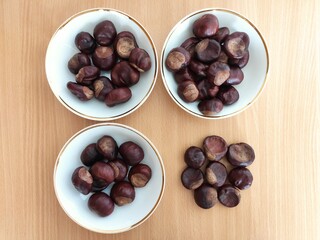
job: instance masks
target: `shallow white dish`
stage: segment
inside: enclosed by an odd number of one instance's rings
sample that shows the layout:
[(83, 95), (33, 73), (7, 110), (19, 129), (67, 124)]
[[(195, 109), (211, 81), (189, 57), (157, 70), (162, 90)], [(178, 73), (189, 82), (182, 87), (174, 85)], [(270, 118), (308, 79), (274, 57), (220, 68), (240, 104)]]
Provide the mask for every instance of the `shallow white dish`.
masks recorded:
[[(209, 119), (219, 119), (232, 116), (244, 110), (254, 102), (262, 91), (266, 83), (267, 76), (269, 65), (269, 58), (266, 44), (261, 34), (258, 30), (249, 20), (237, 13), (226, 9), (213, 9), (205, 9), (194, 12), (180, 20), (173, 28), (167, 37), (163, 47), (161, 55), (160, 66), (162, 77), (166, 90), (175, 102), (184, 110), (198, 117)], [(192, 29), (193, 22), (203, 15), (209, 13), (213, 14), (219, 19), (219, 27), (227, 27), (230, 29), (230, 33), (237, 31), (241, 31), (245, 32), (249, 35), (250, 39), (249, 51), (250, 55), (249, 62), (242, 70), (244, 74), (244, 79), (241, 84), (234, 86), (239, 92), (240, 97), (237, 102), (229, 106), (225, 106), (221, 112), (213, 116), (205, 116), (199, 111), (197, 106), (199, 102), (187, 103), (182, 100), (177, 93), (177, 84), (174, 79), (172, 72), (168, 71), (165, 65), (166, 58), (171, 49), (179, 46), (188, 38), (193, 36)]]
[[(117, 119), (125, 116), (131, 113), (143, 104), (150, 94), (155, 84), (157, 77), (158, 67), (157, 52), (154, 44), (150, 36), (143, 26), (136, 20), (127, 14), (113, 9), (91, 9), (83, 11), (74, 15), (65, 21), (57, 30), (54, 34), (48, 46), (46, 55), (45, 64), (47, 79), (54, 94), (61, 103), (68, 109), (79, 116), (89, 119), (99, 121), (105, 121)], [(109, 20), (113, 22), (118, 33), (122, 31), (129, 31), (133, 33), (140, 48), (145, 49), (150, 55), (152, 66), (150, 70), (140, 75), (140, 79), (138, 83), (130, 88), (132, 92), (132, 97), (128, 102), (112, 107), (107, 107), (104, 103), (94, 99), (86, 102), (82, 102), (67, 89), (66, 85), (68, 81), (75, 81), (75, 75), (68, 70), (67, 64), (69, 60), (75, 53), (79, 52), (74, 43), (74, 39), (77, 34), (82, 31), (86, 31), (92, 34), (95, 25), (104, 20)], [(103, 75), (110, 77), (110, 70)]]
[[(69, 217), (79, 225), (92, 231), (103, 233), (117, 233), (131, 230), (144, 222), (150, 217), (157, 207), (162, 197), (165, 186), (165, 172), (163, 163), (160, 155), (155, 147), (143, 134), (132, 128), (124, 125), (112, 123), (101, 123), (82, 129), (68, 140), (61, 150), (57, 158), (53, 175), (55, 194), (62, 208)], [(83, 165), (80, 159), (81, 151), (89, 144), (95, 142), (104, 135), (109, 135), (113, 137), (119, 145), (124, 142), (130, 140), (141, 146), (144, 151), (145, 156), (142, 162), (150, 166), (152, 170), (152, 177), (146, 186), (142, 188), (136, 188), (136, 196), (134, 201), (127, 205), (120, 207), (116, 206), (112, 214), (107, 217), (101, 217), (90, 211), (87, 205), (88, 200), (91, 195), (84, 195), (78, 192), (74, 187), (71, 181), (72, 174), (75, 168)], [(109, 194), (112, 186), (112, 183), (108, 188), (102, 191)]]

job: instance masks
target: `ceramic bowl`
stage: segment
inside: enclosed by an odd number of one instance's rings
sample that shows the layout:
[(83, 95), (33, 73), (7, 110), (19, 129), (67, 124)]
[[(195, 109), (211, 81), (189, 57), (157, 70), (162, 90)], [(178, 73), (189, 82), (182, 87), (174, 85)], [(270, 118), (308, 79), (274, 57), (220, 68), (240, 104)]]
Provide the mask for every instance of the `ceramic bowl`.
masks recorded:
[[(57, 98), (67, 109), (80, 116), (89, 119), (97, 121), (107, 121), (117, 119), (125, 116), (133, 112), (144, 103), (150, 94), (156, 82), (158, 69), (157, 52), (152, 39), (144, 27), (135, 19), (129, 15), (120, 11), (112, 9), (91, 9), (83, 11), (74, 15), (65, 21), (57, 30), (54, 34), (48, 46), (45, 61), (45, 67), (48, 82), (54, 94)], [(111, 107), (107, 107), (104, 102), (99, 101), (95, 99), (86, 102), (82, 102), (67, 89), (66, 85), (68, 81), (75, 81), (75, 75), (69, 71), (67, 65), (69, 60), (75, 53), (79, 52), (74, 43), (75, 36), (82, 31), (86, 31), (92, 34), (95, 25), (104, 20), (109, 20), (113, 22), (118, 33), (122, 31), (129, 31), (133, 33), (140, 48), (145, 49), (149, 54), (151, 58), (152, 66), (150, 70), (140, 75), (140, 79), (138, 83), (130, 88), (132, 92), (132, 97), (128, 102)], [(102, 73), (102, 75), (110, 77), (110, 71)]]
[[(195, 116), (208, 119), (219, 119), (233, 116), (248, 108), (255, 101), (262, 91), (266, 83), (267, 76), (269, 65), (269, 60), (267, 46), (259, 30), (245, 17), (235, 12), (225, 9), (213, 9), (205, 9), (194, 12), (180, 20), (173, 28), (167, 37), (162, 50), (160, 64), (162, 77), (166, 90), (177, 105), (189, 113)], [(181, 45), (187, 38), (194, 36), (192, 32), (192, 26), (195, 20), (206, 14), (212, 13), (219, 19), (219, 27), (227, 27), (230, 29), (230, 33), (237, 31), (245, 32), (249, 35), (250, 39), (249, 51), (250, 55), (249, 62), (242, 70), (244, 74), (244, 79), (241, 84), (235, 86), (239, 93), (240, 97), (236, 103), (228, 106), (224, 106), (223, 110), (214, 116), (205, 116), (199, 111), (197, 106), (199, 102), (187, 103), (180, 98), (177, 92), (177, 84), (174, 79), (172, 72), (168, 71), (165, 65), (165, 61), (170, 50)]]
[[(112, 123), (101, 123), (84, 128), (78, 132), (68, 140), (61, 150), (57, 158), (54, 170), (54, 188), (56, 196), (62, 208), (69, 217), (75, 222), (81, 226), (92, 231), (103, 233), (117, 233), (130, 230), (140, 225), (150, 217), (156, 209), (162, 197), (165, 186), (165, 172), (163, 163), (160, 154), (152, 143), (143, 134), (132, 128), (124, 125)], [(133, 202), (127, 205), (119, 207), (116, 204), (112, 214), (106, 217), (101, 217), (90, 211), (87, 205), (90, 195), (84, 195), (78, 192), (74, 187), (71, 181), (71, 177), (74, 170), (78, 167), (83, 165), (80, 159), (81, 151), (89, 144), (95, 142), (104, 135), (109, 135), (113, 137), (119, 145), (124, 142), (130, 140), (141, 146), (144, 151), (145, 156), (141, 163), (149, 165), (152, 170), (152, 177), (145, 187), (141, 188), (135, 188), (136, 196)], [(111, 184), (103, 192), (110, 194)]]

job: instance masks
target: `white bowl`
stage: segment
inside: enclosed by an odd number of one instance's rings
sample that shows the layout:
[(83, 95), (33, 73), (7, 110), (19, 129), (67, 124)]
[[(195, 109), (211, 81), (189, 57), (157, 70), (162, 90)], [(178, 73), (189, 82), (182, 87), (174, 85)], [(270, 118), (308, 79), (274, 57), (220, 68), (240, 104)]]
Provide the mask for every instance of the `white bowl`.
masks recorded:
[[(194, 12), (180, 20), (173, 28), (169, 34), (166, 40), (162, 51), (160, 63), (161, 65), (161, 72), (164, 84), (167, 91), (174, 101), (184, 110), (198, 117), (209, 119), (219, 119), (232, 116), (244, 110), (254, 102), (262, 91), (266, 82), (269, 65), (269, 58), (266, 44), (261, 34), (258, 30), (249, 20), (237, 13), (226, 9), (205, 9)], [(237, 31), (241, 31), (245, 32), (249, 35), (250, 39), (249, 51), (250, 55), (249, 62), (242, 70), (244, 73), (244, 79), (241, 84), (234, 86), (238, 91), (241, 96), (237, 102), (229, 106), (225, 106), (221, 112), (213, 116), (205, 116), (197, 109), (198, 101), (193, 103), (186, 103), (180, 98), (177, 92), (177, 84), (174, 79), (172, 72), (168, 71), (165, 65), (166, 58), (171, 49), (179, 46), (188, 38), (193, 36), (192, 29), (193, 22), (203, 15), (209, 13), (213, 14), (218, 18), (220, 27), (228, 27), (231, 33)]]
[[(105, 121), (117, 119), (135, 111), (149, 96), (156, 82), (158, 69), (157, 52), (154, 44), (150, 36), (143, 26), (136, 20), (127, 14), (117, 10), (104, 8), (102, 9), (91, 9), (83, 11), (74, 15), (65, 21), (57, 30), (54, 34), (48, 46), (46, 55), (45, 64), (47, 79), (54, 94), (61, 103), (68, 109), (79, 116), (89, 119), (99, 121)], [(74, 43), (74, 39), (77, 34), (82, 31), (86, 31), (92, 34), (95, 25), (104, 20), (109, 20), (113, 22), (118, 33), (126, 30), (133, 33), (140, 48), (145, 49), (150, 55), (152, 66), (150, 70), (140, 75), (140, 79), (138, 83), (130, 88), (132, 92), (132, 97), (128, 102), (112, 107), (107, 107), (104, 103), (94, 99), (86, 102), (82, 102), (67, 89), (66, 85), (68, 81), (75, 81), (75, 75), (69, 71), (67, 65), (69, 60), (75, 53), (79, 52)], [(110, 77), (110, 70), (103, 75)]]
[[(54, 170), (54, 187), (56, 196), (62, 208), (69, 217), (79, 225), (92, 231), (103, 233), (117, 233), (131, 230), (144, 222), (150, 217), (157, 207), (162, 197), (165, 186), (165, 172), (163, 163), (160, 155), (154, 145), (141, 133), (134, 129), (124, 125), (112, 123), (102, 123), (87, 127), (77, 133), (68, 140), (61, 150), (57, 158)], [(142, 162), (150, 166), (152, 170), (152, 177), (146, 186), (142, 188), (135, 188), (136, 196), (134, 201), (127, 205), (120, 207), (116, 206), (112, 214), (106, 217), (101, 217), (90, 211), (87, 205), (88, 200), (91, 195), (84, 195), (78, 192), (74, 187), (71, 181), (71, 177), (73, 172), (78, 166), (82, 166), (80, 155), (83, 149), (89, 144), (95, 142), (101, 137), (107, 134), (112, 136), (119, 145), (124, 142), (130, 140), (141, 146), (144, 151), (145, 156)], [(109, 195), (112, 184), (108, 188), (104, 190)]]

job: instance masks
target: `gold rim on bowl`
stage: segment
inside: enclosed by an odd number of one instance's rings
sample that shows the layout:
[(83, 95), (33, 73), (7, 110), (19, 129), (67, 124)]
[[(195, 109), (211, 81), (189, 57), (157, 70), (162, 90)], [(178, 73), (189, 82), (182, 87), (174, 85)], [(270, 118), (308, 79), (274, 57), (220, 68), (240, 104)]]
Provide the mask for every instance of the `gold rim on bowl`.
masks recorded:
[[(250, 106), (257, 100), (265, 86), (268, 78), (267, 78), (269, 67), (269, 58), (268, 49), (265, 41), (262, 35), (252, 22), (247, 19), (247, 18), (236, 12), (228, 9), (218, 8), (207, 8), (193, 12), (182, 19), (175, 25), (169, 33), (166, 39), (162, 49), (160, 63), (161, 64), (160, 69), (163, 82), (166, 89), (168, 93), (177, 105), (185, 111), (197, 117), (205, 119), (222, 119), (230, 117), (238, 114), (246, 109)], [(165, 63), (164, 64), (165, 59), (164, 54), (169, 40), (174, 31), (184, 22), (193, 16), (202, 13), (209, 12), (213, 12), (218, 11), (223, 12), (230, 13), (239, 17), (245, 21), (256, 31), (260, 38), (264, 46), (265, 51), (266, 55), (267, 63), (266, 71), (264, 81), (259, 91), (256, 95), (253, 100), (250, 101), (247, 105), (240, 109), (232, 113), (226, 115), (218, 116), (206, 116), (202, 114), (197, 113), (187, 108), (180, 103), (175, 97), (170, 90), (165, 79), (164, 70), (163, 70)]]
[[(117, 123), (99, 123), (87, 127), (79, 131), (72, 136), (64, 145), (59, 153), (55, 163), (53, 175), (54, 189), (56, 197), (61, 207), (66, 214), (71, 219), (80, 226), (89, 230), (100, 233), (109, 234), (119, 233), (128, 231), (133, 229), (140, 225), (148, 219), (154, 212), (158, 206), (163, 196), (164, 191), (165, 187), (165, 170), (164, 166), (163, 161), (158, 151), (151, 141), (143, 134), (137, 130), (129, 126)], [(162, 184), (160, 193), (158, 199), (153, 207), (146, 216), (136, 223), (129, 227), (116, 230), (102, 230), (93, 228), (89, 228), (83, 225), (70, 215), (63, 206), (57, 194), (55, 177), (56, 177), (57, 168), (59, 164), (61, 156), (71, 141), (81, 134), (86, 131), (97, 127), (101, 127), (102, 126), (113, 126), (126, 129), (133, 132), (137, 134), (145, 140), (146, 140), (149, 145), (153, 150), (157, 156), (161, 167), (162, 180)]]

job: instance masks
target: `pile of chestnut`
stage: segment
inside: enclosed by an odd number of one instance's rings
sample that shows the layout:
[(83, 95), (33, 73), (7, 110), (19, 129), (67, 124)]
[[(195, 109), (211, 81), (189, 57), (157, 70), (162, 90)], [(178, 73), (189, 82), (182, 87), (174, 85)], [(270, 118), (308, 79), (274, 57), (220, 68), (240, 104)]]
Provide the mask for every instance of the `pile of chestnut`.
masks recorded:
[[(112, 136), (105, 135), (99, 139), (96, 143), (89, 144), (82, 152), (80, 157), (81, 161), (85, 166), (81, 166), (75, 169), (71, 178), (72, 183), (79, 192), (85, 195), (93, 192), (88, 201), (88, 206), (90, 210), (103, 217), (110, 215), (114, 209), (114, 204), (121, 206), (131, 203), (135, 198), (135, 188), (142, 188), (148, 183), (152, 175), (152, 170), (147, 164), (140, 163), (144, 158), (144, 151), (139, 145), (131, 141), (124, 142), (118, 148), (118, 144)], [(110, 195), (102, 191), (112, 184)]]
[(245, 32), (235, 32), (231, 33), (227, 27), (219, 27), (219, 22), (216, 16), (212, 14), (205, 14), (194, 22), (192, 28), (194, 36), (187, 39), (180, 46), (171, 50), (167, 56), (165, 64), (168, 70), (174, 73), (174, 78), (178, 85), (177, 91), (182, 100), (188, 103), (200, 100), (198, 107), (199, 111), (203, 114), (209, 116), (217, 114), (223, 109), (224, 105), (230, 105), (239, 100), (239, 93), (233, 85), (240, 84), (245, 77), (241, 69), (248, 63), (249, 57), (248, 47), (250, 42), (249, 37)]
[[(251, 165), (255, 158), (255, 154), (253, 148), (249, 145), (245, 143), (240, 143), (232, 144), (228, 146), (226, 142), (222, 137), (213, 135), (205, 138), (203, 142), (203, 149), (195, 146), (192, 146), (187, 149), (184, 156), (184, 160), (188, 167), (182, 172), (181, 179), (183, 186), (188, 189), (194, 190), (194, 198), (197, 205), (202, 208), (208, 209), (214, 206), (218, 201), (227, 207), (236, 207), (240, 202), (240, 190), (248, 189), (252, 185), (253, 177), (247, 166)], [(225, 165), (219, 161), (225, 157), (234, 168), (229, 173)], [(208, 164), (206, 164), (206, 160), (210, 160)]]
[[(75, 44), (81, 53), (76, 53), (68, 62), (68, 68), (75, 76), (76, 83), (71, 81), (67, 83), (67, 89), (82, 101), (88, 101), (94, 97), (100, 101), (104, 101), (107, 106), (111, 107), (121, 103), (127, 102), (132, 96), (130, 87), (138, 83), (141, 73), (148, 71), (151, 67), (151, 60), (149, 54), (143, 49), (139, 48), (134, 35), (128, 31), (123, 31), (117, 34), (117, 30), (111, 21), (105, 20), (96, 25), (93, 32), (93, 36), (88, 32), (81, 32), (76, 35), (75, 40)], [(105, 76), (111, 70), (111, 80)]]

